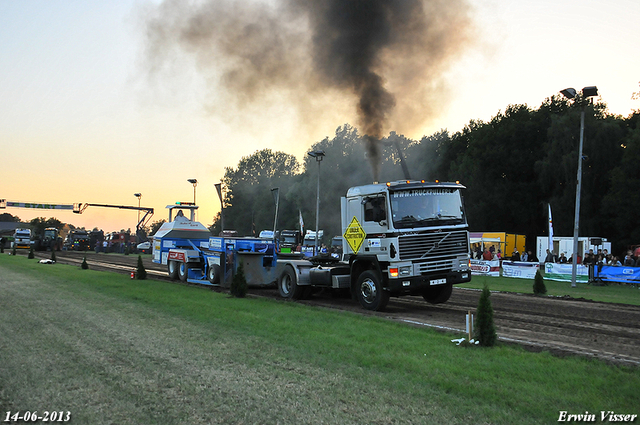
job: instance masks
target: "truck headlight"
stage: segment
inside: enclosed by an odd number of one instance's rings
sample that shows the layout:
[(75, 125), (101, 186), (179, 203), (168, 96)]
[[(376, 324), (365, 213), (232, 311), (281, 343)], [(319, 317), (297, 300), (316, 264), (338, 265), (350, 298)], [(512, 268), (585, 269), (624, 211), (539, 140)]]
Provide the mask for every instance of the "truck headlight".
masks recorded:
[(412, 267), (410, 266), (404, 266), (399, 268), (399, 274), (401, 277), (404, 276), (411, 276)]

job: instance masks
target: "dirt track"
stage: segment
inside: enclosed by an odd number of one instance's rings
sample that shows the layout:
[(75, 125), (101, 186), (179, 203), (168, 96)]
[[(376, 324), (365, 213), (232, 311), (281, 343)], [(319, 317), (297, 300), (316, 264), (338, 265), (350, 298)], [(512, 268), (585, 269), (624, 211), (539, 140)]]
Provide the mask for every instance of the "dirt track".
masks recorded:
[[(553, 297), (535, 297), (531, 295), (504, 293), (492, 293), (491, 298), (498, 335), (503, 342), (516, 343), (533, 350), (546, 350), (558, 355), (583, 355), (623, 364), (640, 365), (640, 307)], [(300, 301), (306, 304), (351, 311), (355, 313), (373, 315), (418, 326), (429, 326), (444, 330), (465, 332), (465, 316), (468, 311), (475, 312), (481, 291), (454, 288), (451, 298), (446, 304), (430, 305), (418, 297), (392, 298), (385, 312), (371, 312), (362, 309), (358, 303), (347, 296), (338, 296), (328, 291), (317, 292), (310, 300)], [(107, 269), (128, 274), (136, 267), (137, 255), (125, 256), (87, 252), (87, 261), (92, 269)], [(147, 257), (144, 264), (150, 278), (167, 280), (166, 267), (154, 263)], [(57, 252), (58, 262), (79, 264), (85, 254), (74, 252)], [(276, 289), (250, 289), (250, 295), (278, 298)], [(39, 253), (41, 258), (49, 258), (51, 253)]]

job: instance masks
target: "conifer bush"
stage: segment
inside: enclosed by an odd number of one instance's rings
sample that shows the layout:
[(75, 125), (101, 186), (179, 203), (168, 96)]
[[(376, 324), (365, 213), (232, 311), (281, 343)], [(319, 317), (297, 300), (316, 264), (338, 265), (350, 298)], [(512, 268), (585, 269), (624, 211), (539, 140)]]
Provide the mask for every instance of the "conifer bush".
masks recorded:
[(82, 269), (88, 269), (89, 267), (86, 261), (86, 257), (87, 256), (83, 257), (83, 260), (81, 266)]
[(29, 254), (28, 255), (28, 259), (33, 259), (35, 258), (33, 246), (30, 246)]
[(476, 314), (477, 315), (476, 324), (475, 339), (479, 341), (479, 345), (489, 347), (494, 346), (497, 341), (497, 337), (493, 317), (493, 310), (490, 299), (490, 292), (488, 286), (485, 285), (480, 298)]
[(540, 270), (539, 269), (536, 273), (534, 280), (533, 289), (533, 293), (536, 295), (543, 295), (547, 293), (547, 291), (542, 274)]
[(235, 297), (242, 298), (246, 296), (247, 290), (247, 285), (246, 278), (244, 272), (243, 264), (241, 262), (234, 276), (233, 277), (232, 282), (230, 287), (230, 291), (231, 295)]
[(136, 274), (136, 278), (140, 280), (145, 280), (147, 277), (147, 273), (142, 261), (141, 254), (140, 256), (139, 254), (138, 259)]
[(50, 259), (54, 262), (56, 261), (56, 256), (55, 251), (53, 248), (51, 251), (51, 255)]

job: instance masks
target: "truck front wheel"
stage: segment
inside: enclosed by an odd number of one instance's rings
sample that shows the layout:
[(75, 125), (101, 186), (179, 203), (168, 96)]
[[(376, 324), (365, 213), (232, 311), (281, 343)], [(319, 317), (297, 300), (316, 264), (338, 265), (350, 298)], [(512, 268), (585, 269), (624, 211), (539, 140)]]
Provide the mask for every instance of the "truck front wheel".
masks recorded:
[(168, 261), (168, 274), (170, 279), (172, 280), (176, 280), (178, 276), (178, 262), (174, 261)]
[(382, 280), (378, 273), (368, 270), (362, 273), (358, 278), (356, 285), (357, 297), (363, 308), (370, 310), (380, 311), (384, 310), (389, 300), (390, 296), (389, 292), (383, 289)]
[(182, 282), (186, 282), (188, 273), (188, 270), (187, 263), (181, 262), (178, 265), (178, 277)]
[(279, 279), (278, 284), (279, 293), (281, 297), (288, 299), (303, 299), (305, 295), (308, 288), (301, 286), (297, 285), (297, 277), (295, 271), (291, 267), (287, 266), (282, 274)]
[(444, 285), (433, 286), (424, 290), (423, 294), (423, 298), (428, 302), (432, 304), (437, 304), (446, 302), (451, 297), (453, 285), (451, 284), (446, 284)]

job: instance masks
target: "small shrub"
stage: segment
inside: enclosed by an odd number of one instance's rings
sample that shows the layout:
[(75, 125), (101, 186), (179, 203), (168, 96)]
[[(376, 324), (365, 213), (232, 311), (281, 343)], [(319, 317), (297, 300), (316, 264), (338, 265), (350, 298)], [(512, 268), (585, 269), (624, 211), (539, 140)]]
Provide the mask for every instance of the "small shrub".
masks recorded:
[(534, 280), (533, 289), (533, 293), (536, 295), (543, 295), (547, 293), (547, 291), (542, 274), (539, 269), (536, 273)]
[(479, 341), (479, 345), (489, 347), (494, 346), (497, 341), (497, 336), (493, 319), (493, 311), (490, 299), (490, 292), (487, 285), (485, 285), (480, 298), (477, 310), (476, 331), (475, 339)]
[(82, 269), (88, 269), (89, 267), (86, 261), (86, 257), (87, 256), (83, 257), (83, 260), (81, 266)]
[(142, 260), (141, 256), (139, 254), (138, 259), (136, 274), (136, 279), (141, 280), (143, 280), (147, 278), (147, 273)]
[(17, 255), (17, 251), (15, 245), (14, 245), (11, 252), (11, 255), (15, 255), (13, 256)]
[(30, 246), (29, 254), (28, 255), (28, 259), (33, 259), (35, 258), (33, 246)]
[(243, 264), (241, 262), (233, 278), (230, 288), (230, 293), (235, 297), (242, 298), (246, 296), (247, 290), (247, 285), (246, 278), (244, 272)]
[(56, 260), (56, 256), (55, 251), (53, 248), (51, 251), (51, 255), (50, 259), (55, 262)]

